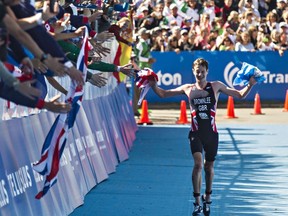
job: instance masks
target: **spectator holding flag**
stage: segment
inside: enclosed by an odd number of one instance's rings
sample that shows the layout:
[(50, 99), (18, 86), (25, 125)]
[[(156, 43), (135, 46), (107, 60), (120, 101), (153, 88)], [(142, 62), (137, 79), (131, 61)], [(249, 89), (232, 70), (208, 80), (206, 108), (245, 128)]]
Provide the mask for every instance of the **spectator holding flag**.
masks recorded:
[[(189, 84), (185, 84), (176, 88), (165, 90), (157, 86), (156, 80), (149, 80), (149, 83), (154, 92), (161, 98), (170, 97), (180, 95), (186, 95), (190, 104), (190, 108), (192, 119), (191, 124), (191, 128), (189, 132), (189, 137), (191, 150), (194, 161), (194, 166), (192, 174), (193, 195), (195, 199), (194, 206), (193, 215), (198, 215), (202, 212), (201, 199), (202, 197), (204, 215), (210, 215), (210, 206), (212, 202), (211, 196), (212, 192), (212, 185), (214, 174), (214, 162), (216, 158), (218, 147), (218, 134), (215, 120), (217, 103), (220, 93), (223, 93), (229, 96), (240, 98), (245, 98), (252, 88), (257, 83), (253, 75), (246, 81), (247, 85), (240, 90), (233, 89), (227, 86), (223, 83), (219, 81), (207, 81), (208, 69), (208, 62), (202, 58), (198, 58), (193, 62), (192, 69), (196, 82)], [(206, 185), (205, 194), (200, 198), (203, 161), (203, 157), (205, 157), (204, 166)], [(245, 77), (247, 77), (246, 70), (245, 72)]]

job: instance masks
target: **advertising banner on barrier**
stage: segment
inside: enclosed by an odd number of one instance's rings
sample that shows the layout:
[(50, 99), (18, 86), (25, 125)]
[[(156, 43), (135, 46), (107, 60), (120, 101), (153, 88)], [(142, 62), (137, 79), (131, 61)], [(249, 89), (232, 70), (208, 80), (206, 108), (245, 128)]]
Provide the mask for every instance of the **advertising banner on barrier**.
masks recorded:
[[(76, 207), (83, 204), (85, 194), (98, 183), (108, 178), (108, 174), (114, 172), (118, 163), (128, 158), (127, 146), (131, 145), (125, 130), (135, 123), (132, 111), (130, 110), (132, 116), (124, 116), (120, 105), (122, 100), (127, 102), (128, 98), (127, 94), (117, 94), (117, 96), (115, 91), (109, 95), (86, 101), (83, 102), (83, 107), (80, 111), (74, 126), (69, 134), (65, 148), (60, 161), (60, 167), (58, 175), (57, 182), (41, 200), (36, 199), (35, 196), (43, 186), (46, 177), (41, 175), (33, 170), (33, 164), (37, 162), (41, 153), (42, 145), (56, 117), (54, 113), (45, 111), (35, 115), (24, 118), (17, 118), (0, 122), (1, 149), (0, 150), (0, 215), (44, 215), (67, 215), (73, 211)], [(125, 91), (124, 87), (121, 91)], [(135, 137), (135, 134), (130, 136)]]
[[(207, 80), (217, 80), (221, 81), (227, 85), (233, 87), (232, 83), (237, 73), (241, 68), (243, 62), (246, 62), (259, 68), (264, 73), (266, 80), (263, 84), (254, 86), (251, 92), (245, 100), (253, 101), (256, 91), (261, 95), (261, 100), (278, 101), (284, 101), (288, 82), (288, 70), (287, 66), (288, 57), (288, 53), (285, 53), (281, 58), (278, 52), (271, 51), (255, 52), (211, 52), (195, 51), (193, 52), (181, 52), (178, 54), (174, 52), (152, 52), (152, 56), (157, 59), (152, 68), (159, 78), (158, 85), (164, 89), (174, 88), (187, 83), (195, 82), (194, 76), (192, 73), (192, 65), (193, 61), (200, 57), (206, 59), (209, 63), (209, 68)], [(149, 102), (157, 102), (161, 103), (166, 102), (178, 102), (182, 99), (186, 99), (186, 97), (182, 96), (167, 98), (159, 98), (153, 91), (149, 91), (146, 98)], [(227, 96), (221, 94), (219, 100), (227, 100)]]
[[(99, 183), (108, 178), (107, 172), (101, 155), (97, 146), (95, 142), (95, 138), (94, 137), (87, 118), (86, 113), (85, 113), (83, 108), (82, 107), (79, 111), (78, 116), (76, 123), (77, 128), (81, 137), (83, 144), (83, 148), (86, 154), (87, 160), (89, 163), (94, 173), (94, 174), (98, 184)], [(87, 181), (89, 181), (88, 179), (87, 177)]]
[[(99, 150), (107, 173), (108, 174), (115, 172), (115, 168), (118, 163), (117, 161), (116, 154), (112, 151), (110, 151), (111, 145), (110, 141), (107, 137), (105, 131), (107, 127), (104, 122), (101, 118), (101, 113), (99, 109), (90, 101), (88, 103), (87, 99), (85, 102), (84, 100), (82, 105), (84, 109), (88, 119), (90, 127), (94, 137), (95, 143), (97, 146)], [(96, 98), (94, 101), (97, 100)]]

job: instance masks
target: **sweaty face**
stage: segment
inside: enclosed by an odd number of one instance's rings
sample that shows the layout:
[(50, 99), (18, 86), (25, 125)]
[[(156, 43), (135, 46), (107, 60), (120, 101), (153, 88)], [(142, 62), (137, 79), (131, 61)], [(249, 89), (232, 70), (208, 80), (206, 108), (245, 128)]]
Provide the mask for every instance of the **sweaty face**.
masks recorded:
[(193, 73), (197, 81), (198, 80), (206, 79), (206, 77), (208, 73), (207, 69), (205, 69), (207, 68), (201, 65), (195, 65), (193, 69)]

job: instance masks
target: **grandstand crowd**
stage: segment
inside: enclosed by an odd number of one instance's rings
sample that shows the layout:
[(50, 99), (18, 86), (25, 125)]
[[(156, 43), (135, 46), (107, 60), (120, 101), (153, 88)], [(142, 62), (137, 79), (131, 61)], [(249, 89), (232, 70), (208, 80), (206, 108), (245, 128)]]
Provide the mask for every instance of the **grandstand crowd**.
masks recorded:
[[(104, 86), (107, 80), (99, 74), (88, 71), (87, 78), (84, 80), (80, 71), (75, 67), (80, 48), (84, 30), (88, 29), (91, 48), (89, 55), (88, 68), (95, 71), (112, 72), (121, 72), (131, 77), (136, 75), (130, 65), (121, 65), (113, 64), (102, 61), (104, 57), (110, 54), (111, 50), (102, 45), (114, 38), (132, 48), (131, 62), (136, 70), (151, 66), (156, 60), (152, 58), (150, 52), (155, 51), (165, 52), (170, 51), (175, 52), (199, 50), (212, 51), (278, 51), (281, 57), (287, 48), (288, 16), (287, 0), (281, 0), (150, 0), (61, 0), (57, 1), (9, 0), (0, 0), (0, 90), (0, 97), (18, 104), (39, 109), (45, 108), (54, 112), (67, 112), (71, 107), (67, 104), (46, 100), (48, 84), (66, 95), (68, 91), (53, 78), (67, 76), (82, 86), (86, 81), (98, 87)], [(19, 70), (14, 70), (17, 65)]]
[(150, 42), (151, 50), (156, 51), (173, 51), (177, 52), (184, 51), (200, 50), (213, 51), (226, 51), (230, 50), (235, 51), (268, 51), (277, 50), (281, 56), (287, 48), (288, 18), (288, 9), (286, 0), (223, 0), (201, 0), (146, 0), (140, 1), (135, 2), (133, 7), (136, 33), (138, 29), (145, 28), (150, 37)]

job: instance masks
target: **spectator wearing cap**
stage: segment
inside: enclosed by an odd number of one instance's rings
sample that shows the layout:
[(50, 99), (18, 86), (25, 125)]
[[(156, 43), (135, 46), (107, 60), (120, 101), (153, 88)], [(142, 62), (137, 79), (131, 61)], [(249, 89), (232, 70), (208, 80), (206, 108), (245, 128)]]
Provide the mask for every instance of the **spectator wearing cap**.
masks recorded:
[(285, 22), (280, 22), (279, 25), (280, 33), (284, 32), (284, 33), (288, 34), (288, 24)]
[(221, 44), (223, 44), (223, 41), (225, 37), (230, 37), (231, 41), (232, 40), (232, 38), (235, 45), (235, 40), (236, 34), (232, 29), (228, 27), (229, 28), (224, 28), (224, 30), (222, 34), (218, 36), (217, 36), (215, 32), (214, 34), (210, 33), (213, 35), (216, 37), (217, 37), (216, 42), (216, 44), (219, 50)]
[(183, 18), (178, 14), (178, 8), (176, 4), (174, 3), (172, 3), (169, 8), (170, 8), (171, 12), (171, 14), (169, 16), (165, 17), (164, 21), (163, 19), (164, 23), (169, 24), (170, 24), (170, 22), (175, 20), (177, 24), (177, 26), (181, 27), (182, 25)]
[(150, 48), (148, 41), (150, 35), (147, 29), (143, 28), (141, 28), (140, 30), (139, 28), (138, 34), (140, 38), (139, 41), (136, 46), (135, 52), (137, 56), (139, 61), (138, 64), (141, 69), (143, 69), (146, 67), (151, 68), (151, 65), (156, 61), (155, 59), (151, 57)]
[(188, 31), (186, 29), (182, 29), (180, 33), (181, 35), (181, 36), (178, 43), (179, 44), (179, 48), (182, 52), (184, 50), (184, 46), (188, 43)]
[(179, 10), (178, 14), (187, 19), (191, 19), (195, 21), (199, 21), (200, 18), (199, 13), (199, 12), (201, 8), (201, 4), (197, 3), (197, 0), (186, 0), (179, 6)]
[(223, 41), (219, 48), (219, 51), (234, 51), (235, 49), (234, 40), (233, 42), (232, 38), (227, 35), (227, 37), (226, 35), (223, 39)]
[(138, 17), (137, 26), (138, 29), (143, 28), (150, 29), (152, 28), (151, 23), (152, 25), (152, 18), (150, 17), (148, 12), (149, 12), (147, 7), (145, 6), (143, 6), (140, 8), (139, 9), (141, 13)]
[(137, 10), (137, 15), (138, 13), (137, 17), (138, 15), (138, 19), (140, 19), (148, 15), (149, 14), (149, 10), (147, 6), (145, 5), (141, 5)]

